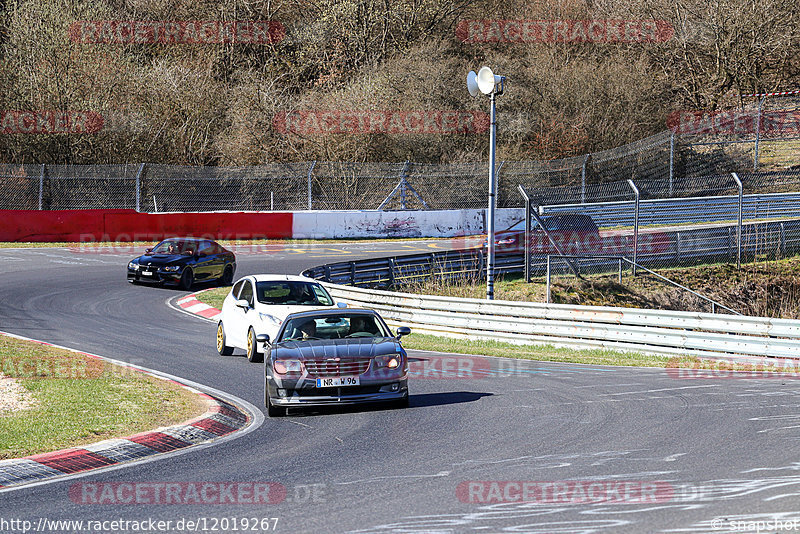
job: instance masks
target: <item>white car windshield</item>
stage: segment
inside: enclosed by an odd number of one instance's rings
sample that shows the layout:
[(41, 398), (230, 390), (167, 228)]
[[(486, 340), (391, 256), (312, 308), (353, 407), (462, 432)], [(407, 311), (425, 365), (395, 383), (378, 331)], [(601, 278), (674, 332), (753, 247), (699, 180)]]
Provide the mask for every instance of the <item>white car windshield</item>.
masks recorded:
[(333, 305), (333, 299), (321, 285), (317, 283), (300, 281), (262, 281), (256, 283), (256, 297), (259, 303), (271, 305), (303, 305), (326, 306)]

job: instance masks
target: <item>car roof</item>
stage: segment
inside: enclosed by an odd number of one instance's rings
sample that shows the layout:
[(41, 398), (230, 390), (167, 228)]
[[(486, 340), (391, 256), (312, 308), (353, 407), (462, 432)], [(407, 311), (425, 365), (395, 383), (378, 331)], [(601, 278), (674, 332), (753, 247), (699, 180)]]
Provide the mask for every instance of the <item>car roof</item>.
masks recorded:
[(217, 242), (211, 239), (193, 237), (188, 237), (174, 236), (172, 237), (168, 237), (160, 241), (162, 242), (167, 241), (173, 241), (173, 240), (177, 241), (194, 242), (207, 241), (215, 243)]
[(319, 282), (311, 278), (306, 277), (298, 275), (270, 274), (256, 274), (254, 275), (250, 275), (246, 278), (254, 279), (256, 282), (273, 281), (291, 281), (314, 282)]

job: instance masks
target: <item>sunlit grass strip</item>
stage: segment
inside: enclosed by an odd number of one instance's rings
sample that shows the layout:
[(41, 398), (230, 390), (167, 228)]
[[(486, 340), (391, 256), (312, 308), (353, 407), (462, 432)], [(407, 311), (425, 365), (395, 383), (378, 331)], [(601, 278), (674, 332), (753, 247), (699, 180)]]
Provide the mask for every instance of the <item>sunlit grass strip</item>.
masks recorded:
[(21, 411), (0, 413), (0, 459), (14, 458), (97, 442), (106, 439), (126, 436), (182, 422), (205, 413), (207, 405), (200, 397), (175, 383), (158, 379), (147, 374), (67, 350), (0, 335), (0, 373), (16, 380), (30, 392), (34, 401), (33, 407)]

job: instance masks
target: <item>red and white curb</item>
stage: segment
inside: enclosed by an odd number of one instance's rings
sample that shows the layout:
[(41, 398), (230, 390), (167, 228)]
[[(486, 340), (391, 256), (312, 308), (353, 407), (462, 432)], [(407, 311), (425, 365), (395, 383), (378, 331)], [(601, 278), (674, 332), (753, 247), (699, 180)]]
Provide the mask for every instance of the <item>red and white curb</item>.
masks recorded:
[[(220, 398), (223, 393), (176, 377), (141, 367), (88, 353), (0, 331), (1, 335), (63, 349), (92, 358), (100, 359), (119, 366), (177, 384), (206, 400), (209, 406), (204, 414), (178, 425), (158, 429), (126, 437), (102, 441), (94, 444), (24, 457), (0, 461), (0, 492), (20, 486), (89, 471), (143, 460), (155, 455), (166, 453), (209, 442), (245, 429), (249, 432), (258, 427), (263, 420), (263, 414), (241, 399), (236, 402), (247, 406), (251, 413), (246, 412), (233, 403)], [(192, 386), (199, 386), (213, 391), (215, 395), (208, 394)]]
[(220, 310), (200, 301), (196, 297), (197, 293), (193, 293), (189, 295), (181, 298), (175, 301), (176, 305), (183, 309), (185, 311), (192, 314), (201, 316), (207, 319), (214, 321), (217, 319), (221, 312)]

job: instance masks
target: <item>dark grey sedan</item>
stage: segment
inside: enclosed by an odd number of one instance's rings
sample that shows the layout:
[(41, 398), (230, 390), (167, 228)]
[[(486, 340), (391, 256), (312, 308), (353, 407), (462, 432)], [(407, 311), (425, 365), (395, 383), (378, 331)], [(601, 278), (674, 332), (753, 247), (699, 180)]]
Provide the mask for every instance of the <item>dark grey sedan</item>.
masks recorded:
[(289, 407), (324, 406), (380, 402), (400, 407), (408, 407), (408, 357), (400, 342), (401, 337), (410, 333), (409, 327), (399, 327), (396, 337), (376, 311), (363, 309), (337, 309), (333, 310), (315, 310), (291, 314), (284, 320), (274, 340), (263, 334), (256, 338), (265, 345), (265, 404), (269, 415), (273, 417), (285, 415)]

